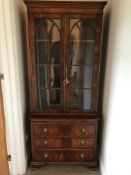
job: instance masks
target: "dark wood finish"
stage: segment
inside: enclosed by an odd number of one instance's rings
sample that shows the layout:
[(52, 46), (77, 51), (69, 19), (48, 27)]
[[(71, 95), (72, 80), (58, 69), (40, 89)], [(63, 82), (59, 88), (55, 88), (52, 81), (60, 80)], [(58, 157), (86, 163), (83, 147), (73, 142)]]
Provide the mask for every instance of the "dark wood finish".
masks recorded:
[[(97, 162), (96, 157), (96, 150), (97, 134), (98, 120), (93, 119), (95, 120), (88, 119), (83, 121), (75, 120), (76, 121), (67, 119), (63, 121), (60, 119), (53, 119), (49, 120), (48, 118), (46, 119), (32, 119), (31, 125), (32, 131), (32, 144), (33, 162), (37, 161), (44, 162), (66, 162), (70, 162), (75, 160), (77, 162), (85, 162), (83, 161), (90, 162)], [(45, 155), (48, 155), (48, 160), (45, 160), (47, 159), (42, 157)], [(84, 154), (84, 158), (80, 158), (81, 154)], [(72, 156), (68, 158), (68, 154)], [(72, 154), (69, 153), (71, 152)]]
[(53, 148), (51, 149), (60, 148), (82, 148), (80, 149), (84, 148), (89, 149), (95, 148), (94, 147), (96, 143), (96, 138), (79, 137), (73, 138), (75, 137), (66, 137), (62, 138), (58, 137), (45, 137), (35, 138), (34, 136), (33, 140), (35, 149), (48, 149)]
[(43, 1), (45, 0), (41, 1), (33, 0), (33, 1), (28, 0), (26, 1), (25, 2), (27, 6), (29, 15), (30, 14), (35, 13), (40, 13), (40, 14), (44, 12), (45, 13), (50, 13), (54, 14), (56, 13), (69, 14), (67, 13), (76, 14), (101, 14), (103, 13), (103, 9), (105, 5), (108, 2), (100, 1), (102, 2), (93, 1), (95, 2), (89, 1)]
[(40, 167), (45, 165), (49, 165), (53, 164), (54, 166), (54, 164), (61, 165), (73, 164), (78, 165), (84, 165), (91, 169), (92, 171), (93, 169), (93, 171), (97, 169), (98, 165), (96, 161), (94, 163), (93, 161), (91, 162), (87, 161), (83, 162), (75, 162), (77, 161), (73, 162), (75, 161), (68, 162), (70, 161), (66, 162), (50, 162), (52, 161), (48, 162), (34, 161), (32, 161), (31, 164), (32, 167), (35, 168), (40, 168)]
[(3, 175), (9, 175), (9, 170), (7, 156), (7, 150), (6, 141), (5, 126), (4, 112), (3, 103), (2, 91), (1, 86), (1, 76), (0, 78), (0, 174)]
[(53, 122), (48, 122), (44, 121), (43, 123), (41, 120), (41, 123), (33, 123), (32, 127), (32, 131), (34, 136), (64, 136), (73, 136), (71, 137), (81, 136), (94, 137), (96, 136), (96, 132), (97, 128), (96, 124), (88, 124), (88, 122), (78, 122), (74, 121), (73, 123), (67, 122)]
[(75, 160), (77, 162), (82, 162), (86, 161), (90, 162), (94, 160), (94, 151), (90, 151), (86, 149), (82, 150), (83, 149), (70, 150), (72, 149), (68, 150), (56, 149), (51, 150), (52, 149), (48, 150), (44, 150), (44, 151), (39, 150), (35, 151), (35, 154), (34, 161), (51, 162), (49, 161), (54, 162), (71, 162)]
[[(76, 1), (50, 1), (26, 0), (25, 3), (27, 5), (29, 30), (29, 43), (30, 55), (28, 59), (28, 70), (30, 98), (30, 107), (31, 129), (32, 155), (32, 161), (31, 163), (33, 167), (37, 166), (41, 166), (45, 164), (62, 163), (62, 164), (67, 163), (84, 164), (91, 168), (95, 168), (97, 165), (97, 157), (96, 151), (97, 143), (98, 123), (100, 115), (98, 112), (98, 94), (100, 87), (100, 80), (101, 58), (100, 59), (101, 41), (102, 25), (103, 9), (106, 3), (107, 2), (89, 1), (88, 2), (84, 1), (80, 2)], [(87, 20), (91, 19), (95, 20), (96, 24), (94, 31), (95, 35), (94, 44), (94, 52), (92, 67), (91, 99), (91, 107), (87, 110), (76, 108), (70, 108), (67, 106), (69, 99), (69, 89), (63, 83), (67, 77), (66, 69), (69, 51), (70, 19), (74, 19)], [(61, 19), (60, 40), (60, 68), (60, 73), (61, 77), (60, 82), (60, 90), (61, 88), (60, 99), (61, 105), (59, 108), (51, 107), (45, 109), (39, 107), (38, 100), (38, 93), (37, 91), (38, 87), (37, 83), (38, 79), (36, 68), (36, 60), (37, 56), (36, 52), (36, 30), (34, 21), (37, 19)], [(83, 88), (80, 88), (81, 93)]]

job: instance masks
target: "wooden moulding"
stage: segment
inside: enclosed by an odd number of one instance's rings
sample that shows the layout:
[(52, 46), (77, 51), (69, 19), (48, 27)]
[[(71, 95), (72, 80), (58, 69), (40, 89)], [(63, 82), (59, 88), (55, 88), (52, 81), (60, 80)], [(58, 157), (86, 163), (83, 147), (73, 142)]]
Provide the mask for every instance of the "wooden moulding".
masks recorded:
[[(4, 112), (3, 103), (2, 93), (1, 84), (0, 85), (0, 175), (9, 175), (9, 170), (7, 156), (7, 152), (6, 141), (5, 126)], [(0, 77), (0, 78), (1, 79), (3, 76)]]
[(61, 13), (75, 13), (92, 14), (98, 14), (103, 13), (103, 9), (107, 1), (33, 1), (35, 0), (31, 1), (25, 0), (27, 1), (24, 1), (27, 7), (28, 11), (28, 13)]

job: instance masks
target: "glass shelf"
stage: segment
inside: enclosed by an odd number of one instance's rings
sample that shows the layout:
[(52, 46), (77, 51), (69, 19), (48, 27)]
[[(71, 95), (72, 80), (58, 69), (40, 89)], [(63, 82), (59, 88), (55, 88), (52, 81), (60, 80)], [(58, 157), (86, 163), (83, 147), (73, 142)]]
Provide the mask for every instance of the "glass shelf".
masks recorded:
[(83, 65), (82, 63), (78, 65), (72, 64), (67, 64), (68, 67), (76, 66), (85, 67), (92, 67), (92, 65)]
[(61, 42), (58, 40), (54, 40), (42, 39), (36, 39), (36, 42)]
[(93, 40), (70, 40), (70, 42), (92, 42), (90, 43), (94, 42), (92, 43), (96, 42)]
[(42, 66), (42, 67), (46, 66), (50, 66), (59, 67), (61, 65), (59, 64), (36, 64), (36, 66)]

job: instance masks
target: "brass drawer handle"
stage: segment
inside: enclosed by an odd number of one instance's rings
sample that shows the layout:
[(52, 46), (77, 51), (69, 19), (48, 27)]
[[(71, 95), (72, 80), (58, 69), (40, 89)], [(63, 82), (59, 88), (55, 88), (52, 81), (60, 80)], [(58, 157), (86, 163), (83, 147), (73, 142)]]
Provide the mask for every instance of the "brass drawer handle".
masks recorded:
[(44, 128), (43, 131), (45, 134), (48, 133), (48, 129), (46, 128)]
[(83, 145), (85, 145), (85, 141), (83, 140), (81, 140), (80, 144)]
[(44, 159), (48, 159), (48, 154), (44, 154)]
[(80, 155), (81, 160), (82, 159), (86, 156), (82, 153)]
[(81, 131), (82, 134), (85, 134), (86, 133), (86, 129), (84, 128), (82, 128)]
[(49, 145), (48, 144), (48, 141), (46, 139), (43, 144), (45, 146)]

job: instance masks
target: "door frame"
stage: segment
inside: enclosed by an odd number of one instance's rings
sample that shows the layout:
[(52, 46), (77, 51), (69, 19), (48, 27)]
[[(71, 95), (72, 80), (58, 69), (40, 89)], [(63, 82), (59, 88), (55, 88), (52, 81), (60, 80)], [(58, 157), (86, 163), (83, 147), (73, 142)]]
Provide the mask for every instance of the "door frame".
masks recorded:
[[(11, 160), (9, 163), (9, 167), (10, 173), (14, 175), (23, 174), (25, 173), (27, 166), (27, 160), (25, 140), (24, 126), (22, 109), (21, 108), (21, 102), (19, 98), (20, 86), (19, 82), (18, 69), (18, 53), (19, 51), (17, 45), (18, 45), (17, 41), (17, 37), (18, 31), (17, 33), (16, 23), (18, 19), (19, 18), (15, 19), (16, 15), (15, 12), (19, 9), (15, 9), (16, 7), (18, 8), (15, 3), (14, 0), (7, 0), (5, 1), (0, 1), (0, 30), (1, 28), (0, 35), (0, 73), (4, 73), (4, 81), (1, 82), (3, 98), (4, 111), (5, 115), (6, 140), (7, 146), (7, 151), (10, 156), (11, 154)], [(25, 3), (21, 0), (16, 3)]]
[(2, 75), (0, 75), (0, 174), (7, 175), (9, 175), (9, 169), (7, 157), (7, 151), (6, 138), (5, 123), (4, 109), (3, 104), (3, 98), (1, 84)]

